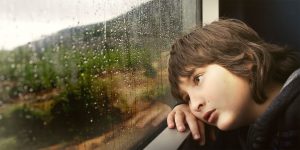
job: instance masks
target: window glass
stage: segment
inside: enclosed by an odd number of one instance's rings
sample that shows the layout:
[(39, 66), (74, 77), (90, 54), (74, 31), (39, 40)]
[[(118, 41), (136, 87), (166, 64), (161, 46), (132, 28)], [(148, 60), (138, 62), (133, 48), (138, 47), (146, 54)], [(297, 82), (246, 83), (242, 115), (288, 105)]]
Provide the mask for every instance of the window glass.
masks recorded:
[(182, 30), (182, 0), (125, 0), (61, 0), (0, 0), (0, 137), (0, 149), (62, 149), (67, 148), (90, 149), (131, 149), (153, 131), (166, 116), (170, 108), (166, 103), (168, 99), (167, 58), (171, 43)]

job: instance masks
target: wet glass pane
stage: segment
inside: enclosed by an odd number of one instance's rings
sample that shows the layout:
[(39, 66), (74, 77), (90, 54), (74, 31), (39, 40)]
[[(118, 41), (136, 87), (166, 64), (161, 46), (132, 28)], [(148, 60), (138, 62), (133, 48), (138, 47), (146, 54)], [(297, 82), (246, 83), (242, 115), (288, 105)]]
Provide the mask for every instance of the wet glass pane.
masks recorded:
[(131, 149), (151, 133), (166, 116), (170, 108), (167, 104), (168, 97), (167, 60), (171, 42), (182, 32), (182, 0), (176, 0), (125, 0), (66, 0), (62, 1), (56, 0), (0, 0), (0, 138), (0, 149), (63, 149), (67, 148), (84, 149)]

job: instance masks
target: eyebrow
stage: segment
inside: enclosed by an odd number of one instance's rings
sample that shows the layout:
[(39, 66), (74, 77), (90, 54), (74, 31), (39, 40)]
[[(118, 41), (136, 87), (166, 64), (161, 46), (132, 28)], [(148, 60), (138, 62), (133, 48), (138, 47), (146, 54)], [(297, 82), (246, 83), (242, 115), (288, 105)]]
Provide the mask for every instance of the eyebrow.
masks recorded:
[[(184, 73), (185, 71), (185, 75), (179, 75), (179, 79), (180, 77), (187, 78), (188, 78), (189, 81), (194, 75), (196, 71), (196, 68), (195, 67), (189, 70), (185, 70)], [(183, 82), (180, 80), (178, 80), (179, 85), (181, 83)]]
[[(194, 80), (194, 76), (196, 76), (198, 74), (203, 74), (205, 72), (204, 69), (201, 69), (203, 68), (197, 67), (200, 68), (200, 71), (197, 71), (196, 73), (196, 68), (195, 68), (191, 70), (191, 73), (188, 77), (187, 75), (188, 79), (189, 80), (195, 81)], [(202, 73), (197, 73), (200, 72)]]

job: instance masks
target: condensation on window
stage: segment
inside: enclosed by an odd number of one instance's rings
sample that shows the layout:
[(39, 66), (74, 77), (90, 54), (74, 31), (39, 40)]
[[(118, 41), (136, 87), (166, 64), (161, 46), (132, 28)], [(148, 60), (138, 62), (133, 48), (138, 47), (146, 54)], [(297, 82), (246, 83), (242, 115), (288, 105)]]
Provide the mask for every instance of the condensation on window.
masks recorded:
[(182, 32), (182, 0), (155, 0), (151, 1), (143, 0), (132, 0), (128, 1), (114, 0), (90, 0), (86, 1), (32, 0), (33, 1), (0, 0), (0, 57), (0, 149), (130, 149), (134, 148), (157, 127), (165, 118), (170, 109), (168, 105), (169, 97), (169, 88), (167, 74), (167, 64), (168, 54), (172, 41)]

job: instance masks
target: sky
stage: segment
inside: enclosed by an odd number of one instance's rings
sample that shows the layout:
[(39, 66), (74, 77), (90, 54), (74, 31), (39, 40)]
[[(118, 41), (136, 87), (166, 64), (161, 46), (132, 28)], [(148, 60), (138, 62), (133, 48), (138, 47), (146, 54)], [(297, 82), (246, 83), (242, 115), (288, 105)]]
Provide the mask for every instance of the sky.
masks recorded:
[(18, 46), (23, 45), (31, 41), (39, 39), (65, 28), (81, 25), (84, 25), (109, 20), (118, 16), (150, 0), (0, 0), (0, 50), (10, 50)]

